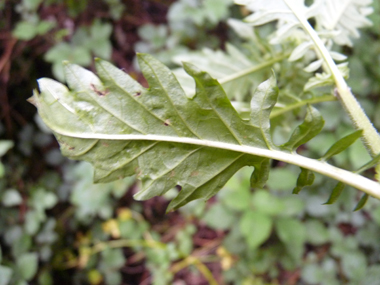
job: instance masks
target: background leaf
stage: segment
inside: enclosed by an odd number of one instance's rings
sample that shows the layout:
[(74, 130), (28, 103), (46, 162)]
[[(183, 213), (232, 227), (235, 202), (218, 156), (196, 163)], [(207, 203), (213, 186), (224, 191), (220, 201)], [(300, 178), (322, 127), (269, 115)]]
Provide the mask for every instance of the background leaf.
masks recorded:
[(239, 224), (240, 226), (240, 230), (245, 238), (250, 248), (250, 249), (254, 249), (261, 245), (265, 241), (267, 240), (271, 232), (272, 228), (272, 221), (269, 216), (259, 212), (251, 211), (246, 211), (241, 219)]
[(26, 253), (18, 257), (17, 262), (17, 271), (20, 276), (24, 279), (28, 281), (32, 279), (36, 273), (37, 272), (38, 264), (38, 257), (37, 253), (31, 253), (33, 252), (29, 253)]
[(0, 265), (0, 277), (1, 275), (0, 281), (0, 285), (8, 285), (11, 279), (12, 275), (13, 272), (11, 268), (4, 266)]
[(357, 211), (363, 208), (367, 202), (368, 200), (369, 195), (367, 194), (363, 194), (353, 211)]
[(324, 120), (320, 114), (314, 107), (308, 106), (307, 113), (303, 123), (301, 124), (295, 129), (287, 143), (283, 144), (282, 146), (290, 150), (294, 150), (301, 145), (307, 142), (317, 135), (321, 131), (324, 124)]
[(328, 200), (325, 204), (331, 204), (335, 203), (337, 199), (338, 199), (345, 187), (345, 185), (343, 183), (339, 182), (334, 188)]
[(298, 177), (297, 181), (297, 185), (293, 190), (293, 194), (297, 194), (301, 191), (303, 187), (307, 186), (311, 186), (313, 184), (315, 177), (314, 173), (307, 169), (303, 168), (301, 168), (301, 172)]
[(362, 130), (358, 130), (346, 136), (334, 143), (324, 155), (321, 159), (323, 160), (327, 160), (333, 156), (345, 150), (346, 149), (356, 141), (361, 136), (362, 132)]

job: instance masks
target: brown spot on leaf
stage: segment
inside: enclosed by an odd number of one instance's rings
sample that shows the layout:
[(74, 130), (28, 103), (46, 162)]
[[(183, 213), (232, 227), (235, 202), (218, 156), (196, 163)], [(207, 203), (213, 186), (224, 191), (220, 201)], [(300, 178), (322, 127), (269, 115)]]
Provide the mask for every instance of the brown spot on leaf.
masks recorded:
[(193, 171), (190, 176), (193, 177), (198, 176), (199, 175), (199, 171), (195, 170), (197, 171)]
[(109, 92), (108, 90), (104, 90), (104, 91), (97, 89), (97, 87), (93, 84), (91, 83), (90, 85), (91, 89), (101, 97), (102, 97), (106, 96)]
[(135, 96), (140, 96), (142, 92), (141, 91), (137, 91), (134, 95)]
[(171, 125), (170, 121), (167, 119), (166, 121), (165, 119), (164, 125), (167, 126)]

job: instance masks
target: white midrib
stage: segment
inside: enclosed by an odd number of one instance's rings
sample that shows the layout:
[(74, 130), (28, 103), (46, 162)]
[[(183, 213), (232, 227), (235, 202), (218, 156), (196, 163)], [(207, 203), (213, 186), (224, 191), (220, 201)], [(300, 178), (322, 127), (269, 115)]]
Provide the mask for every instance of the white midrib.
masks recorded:
[(100, 134), (74, 133), (58, 130), (55, 126), (54, 130), (55, 132), (65, 136), (84, 139), (119, 140), (131, 140), (154, 141), (168, 142), (188, 144), (228, 150), (269, 158), (285, 162), (291, 164), (299, 166), (335, 179), (362, 191), (376, 198), (380, 199), (380, 183), (343, 169), (338, 168), (327, 163), (295, 154), (249, 146), (226, 143), (215, 141), (205, 140), (183, 137), (175, 137), (159, 135), (136, 135), (128, 134), (124, 135), (110, 134)]

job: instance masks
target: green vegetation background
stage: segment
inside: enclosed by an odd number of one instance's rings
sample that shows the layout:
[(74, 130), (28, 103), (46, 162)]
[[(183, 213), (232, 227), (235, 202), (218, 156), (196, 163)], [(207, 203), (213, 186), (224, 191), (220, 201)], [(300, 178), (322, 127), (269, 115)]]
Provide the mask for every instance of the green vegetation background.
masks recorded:
[[(83, 1), (61, 0), (28, 0), (12, 1), (2, 0), (0, 4), (0, 158), (0, 285), (15, 284), (108, 284), (243, 284), (380, 284), (380, 203), (372, 198), (361, 212), (351, 212), (358, 199), (358, 193), (348, 187), (336, 205), (323, 205), (334, 185), (333, 181), (317, 176), (315, 186), (297, 196), (290, 194), (298, 175), (298, 169), (280, 164), (275, 164), (266, 189), (249, 189), (249, 170), (244, 169), (234, 176), (222, 191), (207, 203), (195, 201), (175, 212), (164, 214), (172, 194), (142, 202), (134, 201), (132, 197), (139, 185), (131, 178), (107, 184), (93, 184), (90, 164), (70, 161), (62, 157), (53, 137), (37, 117), (35, 108), (26, 102), (40, 77), (52, 77), (64, 81), (61, 60), (68, 60), (91, 69), (95, 55), (110, 61), (144, 83), (134, 60), (136, 51), (150, 53), (172, 68), (178, 67), (173, 59), (178, 56), (200, 59), (192, 51), (203, 51), (203, 60), (210, 60), (209, 68), (214, 69), (212, 59), (219, 57), (228, 41), (238, 46), (244, 45), (244, 40), (233, 32), (226, 22), (228, 18), (243, 18), (244, 10), (234, 6), (232, 0), (89, 0)], [(365, 30), (352, 49), (343, 50), (350, 58), (350, 85), (376, 126), (380, 129), (380, 5), (374, 1), (373, 28)], [(306, 146), (309, 154), (323, 154), (332, 142), (349, 130), (349, 122), (336, 102), (326, 102), (319, 106), (326, 121), (325, 132)], [(369, 160), (360, 144), (355, 144), (338, 157), (336, 163), (354, 168)], [(289, 74), (289, 82), (296, 81), (295, 74)]]

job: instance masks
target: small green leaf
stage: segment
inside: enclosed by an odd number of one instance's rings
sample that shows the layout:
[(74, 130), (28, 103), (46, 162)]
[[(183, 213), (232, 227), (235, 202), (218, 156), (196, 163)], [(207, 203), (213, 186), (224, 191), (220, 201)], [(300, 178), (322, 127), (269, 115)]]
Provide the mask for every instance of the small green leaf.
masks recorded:
[(28, 281), (32, 279), (36, 273), (37, 272), (38, 264), (38, 257), (37, 253), (25, 253), (18, 257), (16, 263), (17, 267), (17, 271), (22, 277), (24, 279)]
[(339, 182), (334, 188), (327, 202), (323, 203), (326, 204), (331, 204), (335, 203), (337, 199), (338, 199), (345, 187), (345, 184), (341, 182)]
[(367, 163), (362, 166), (357, 170), (354, 172), (359, 174), (375, 166), (379, 163), (380, 159), (380, 154), (379, 154), (376, 156), (371, 160)]
[(271, 218), (265, 214), (259, 212), (251, 211), (246, 211), (240, 221), (240, 230), (245, 238), (248, 245), (250, 249), (254, 249), (258, 247), (268, 239), (271, 233), (272, 227), (272, 223), (273, 223)]
[(377, 283), (380, 279), (380, 266), (379, 264), (375, 264), (368, 267), (365, 276), (361, 281), (362, 283), (360, 284), (365, 285), (372, 285)]
[(43, 21), (39, 22), (36, 28), (36, 30), (37, 34), (42, 35), (43, 35), (50, 31), (51, 29), (55, 27), (56, 23), (51, 21)]
[(277, 101), (279, 91), (276, 82), (275, 76), (276, 75), (272, 74), (271, 78), (260, 84), (254, 94), (251, 101), (251, 124), (256, 127), (260, 129), (266, 142), (268, 148), (274, 148), (271, 137), (270, 130), (270, 114), (274, 106)]
[(285, 210), (285, 205), (283, 204), (281, 199), (265, 190), (256, 190), (252, 195), (251, 201), (253, 209), (254, 209), (258, 212), (272, 216), (278, 215)]
[(11, 207), (16, 206), (21, 204), (23, 199), (22, 198), (21, 194), (16, 190), (14, 189), (9, 189), (5, 191), (2, 196), (2, 202), (3, 206), (7, 207)]
[(297, 176), (293, 171), (286, 167), (281, 167), (279, 168), (275, 168), (271, 170), (268, 181), (267, 180), (267, 185), (271, 190), (280, 191), (290, 191), (294, 186), (297, 180)]
[(359, 141), (354, 142), (351, 147), (347, 150), (348, 154), (348, 158), (351, 164), (354, 169), (358, 169), (359, 168), (371, 159), (371, 157), (368, 152), (362, 141), (358, 140)]
[(11, 268), (4, 266), (0, 265), (0, 285), (8, 285), (11, 279), (13, 271)]
[(296, 47), (291, 54), (288, 59), (290, 61), (295, 61), (301, 58), (313, 47), (313, 43), (311, 41), (303, 42)]
[[(251, 196), (249, 184), (246, 186), (245, 180), (241, 181), (235, 175), (226, 185), (223, 190), (220, 194), (220, 198), (223, 204), (224, 204), (229, 208), (233, 210), (241, 211), (249, 208), (249, 201)], [(244, 170), (244, 174), (248, 173)]]
[(47, 270), (43, 270), (40, 274), (39, 272), (38, 280), (38, 284), (41, 285), (51, 285), (55, 284), (52, 282), (54, 282), (52, 277), (51, 274), (48, 269)]
[(260, 162), (256, 163), (253, 164), (254, 168), (254, 170), (252, 173), (250, 180), (250, 184), (252, 188), (263, 188), (265, 185), (269, 177), (269, 173), (271, 169), (271, 160), (269, 159), (264, 159)]
[(357, 204), (353, 211), (357, 211), (363, 208), (365, 205), (368, 199), (369, 195), (365, 193), (366, 194), (363, 194), (361, 198)]
[(306, 229), (304, 225), (298, 220), (293, 218), (281, 218), (275, 221), (275, 229), (277, 234), (279, 238), (286, 246), (288, 252), (290, 256), (292, 256), (294, 260), (299, 261), (302, 256), (303, 251), (303, 247), (306, 240)]
[(359, 281), (354, 283), (358, 284), (364, 284), (360, 281), (362, 281), (366, 274), (367, 268), (367, 259), (364, 253), (358, 250), (353, 250), (345, 252), (341, 259), (341, 262), (342, 270), (345, 276), (346, 276), (351, 280), (357, 280)]
[(27, 41), (33, 39), (37, 34), (38, 33), (37, 28), (35, 24), (28, 21), (20, 21), (22, 22), (18, 22), (15, 28), (12, 33), (14, 37), (20, 40), (24, 40)]
[(313, 245), (321, 245), (328, 242), (329, 240), (329, 233), (324, 223), (319, 220), (315, 219), (311, 220), (308, 220), (305, 225), (306, 226), (307, 240), (307, 241)]
[(44, 0), (25, 0), (21, 2), (23, 3), (21, 4), (25, 7), (24, 8), (30, 11), (34, 11), (38, 9), (38, 7), (42, 2)]
[(318, 111), (314, 107), (308, 106), (307, 113), (304, 122), (297, 127), (292, 134), (288, 142), (282, 145), (285, 149), (294, 150), (301, 145), (307, 142), (313, 138), (321, 131), (324, 124), (324, 120)]
[(107, 285), (117, 285), (122, 284), (122, 277), (121, 272), (117, 271), (107, 271), (105, 274), (105, 280)]
[(278, 214), (281, 216), (285, 217), (298, 216), (304, 212), (305, 208), (305, 202), (298, 196), (292, 195), (294, 196), (285, 196), (278, 199), (281, 201), (280, 208), (282, 208), (282, 211)]
[(298, 194), (302, 189), (302, 188), (306, 186), (310, 186), (313, 184), (315, 177), (315, 176), (313, 172), (307, 169), (303, 168), (301, 168), (301, 172), (298, 177), (297, 181), (297, 185), (294, 189), (292, 193), (294, 194)]
[(305, 264), (301, 269), (301, 274), (303, 282), (307, 284), (321, 284), (322, 281), (325, 281), (325, 274), (323, 270), (319, 264), (316, 264), (312, 263), (310, 264)]
[(353, 144), (355, 141), (361, 137), (363, 131), (362, 130), (358, 130), (342, 138), (332, 145), (329, 149), (320, 159), (324, 161), (329, 159), (333, 156), (343, 151)]
[(125, 258), (123, 252), (120, 248), (115, 248), (117, 249), (107, 249), (101, 252), (102, 260), (102, 264), (104, 268), (111, 269), (118, 269), (122, 267), (125, 263)]
[(218, 230), (226, 230), (230, 228), (232, 226), (235, 221), (235, 217), (233, 212), (224, 206), (220, 203), (218, 203), (211, 206), (211, 207), (206, 213), (203, 218), (203, 220), (210, 228)]
[(13, 141), (7, 140), (0, 140), (0, 157), (4, 155), (8, 150), (12, 148), (14, 144)]
[(276, 229), (276, 232), (282, 242), (287, 245), (293, 245), (294, 243), (301, 244), (305, 241), (306, 237), (306, 230), (303, 224), (299, 221), (293, 218), (281, 218), (277, 220), (275, 225)]

